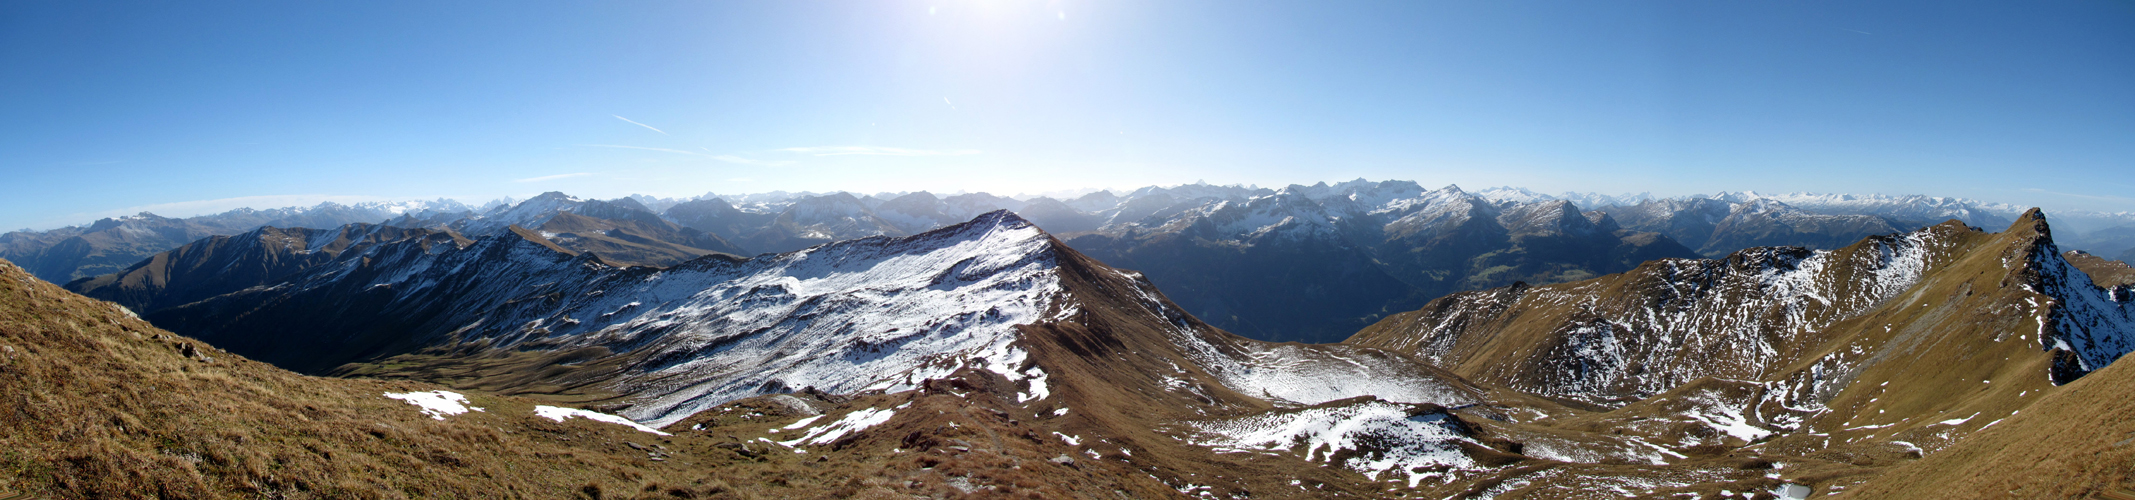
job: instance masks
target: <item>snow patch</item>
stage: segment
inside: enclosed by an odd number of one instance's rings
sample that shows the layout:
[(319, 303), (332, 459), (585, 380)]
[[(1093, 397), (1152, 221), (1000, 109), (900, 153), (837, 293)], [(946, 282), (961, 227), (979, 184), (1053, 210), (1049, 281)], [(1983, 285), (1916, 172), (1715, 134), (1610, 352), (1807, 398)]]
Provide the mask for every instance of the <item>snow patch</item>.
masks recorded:
[[(820, 445), (833, 443), (845, 436), (887, 422), (896, 412), (891, 409), (878, 409), (871, 407), (866, 409), (854, 411), (837, 421), (821, 426), (810, 428), (802, 437), (777, 443), (790, 448), (806, 444)], [(789, 430), (797, 427), (788, 425)]]
[(626, 426), (644, 432), (665, 436), (670, 434), (641, 424), (623, 417), (579, 409), (539, 405), (534, 410), (536, 416), (549, 419), (560, 423), (566, 419), (572, 417), (584, 418), (600, 422)]
[(471, 410), (484, 412), (484, 408), (464, 406), (469, 402), (463, 395), (449, 391), (437, 390), (436, 391), (399, 393), (384, 393), (384, 397), (401, 400), (420, 407), (422, 412), (437, 420), (445, 420), (445, 416), (462, 414)]

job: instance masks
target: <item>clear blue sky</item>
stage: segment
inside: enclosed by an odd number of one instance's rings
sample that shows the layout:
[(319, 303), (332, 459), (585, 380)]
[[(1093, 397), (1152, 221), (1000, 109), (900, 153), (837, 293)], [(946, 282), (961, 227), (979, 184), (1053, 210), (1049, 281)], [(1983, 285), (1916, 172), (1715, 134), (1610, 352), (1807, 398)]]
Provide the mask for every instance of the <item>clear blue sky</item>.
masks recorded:
[(183, 213), (243, 203), (262, 207), (336, 200), (454, 197), (469, 202), (555, 190), (600, 197), (806, 190), (983, 190), (1001, 194), (1196, 182), (1278, 185), (1362, 177), (1463, 185), (1675, 195), (1732, 190), (1934, 194), (2085, 210), (2135, 210), (2135, 1), (2111, 0), (2012, 2), (1324, 2), (892, 0), (680, 2), (0, 2), (0, 228), (51, 227), (146, 205)]

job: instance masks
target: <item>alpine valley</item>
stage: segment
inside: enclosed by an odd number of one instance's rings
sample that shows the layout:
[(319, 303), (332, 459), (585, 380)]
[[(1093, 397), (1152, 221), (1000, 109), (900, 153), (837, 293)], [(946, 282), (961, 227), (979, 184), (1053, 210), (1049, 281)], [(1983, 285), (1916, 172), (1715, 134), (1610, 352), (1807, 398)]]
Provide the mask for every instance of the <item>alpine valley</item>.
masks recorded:
[(2114, 362), (2135, 347), (2135, 270), (2119, 259), (2135, 214), (2068, 215), (1953, 198), (1736, 193), (1673, 199), (1357, 181), (1273, 189), (1198, 184), (1056, 198), (930, 193), (804, 193), (595, 200), (555, 193), (473, 207), (453, 202), (253, 211), (187, 219), (141, 216), (0, 237), (10, 263), (0, 265), (0, 386), (14, 412), (0, 414), (0, 487), (56, 498), (1814, 498), (2135, 498), (2135, 369)]

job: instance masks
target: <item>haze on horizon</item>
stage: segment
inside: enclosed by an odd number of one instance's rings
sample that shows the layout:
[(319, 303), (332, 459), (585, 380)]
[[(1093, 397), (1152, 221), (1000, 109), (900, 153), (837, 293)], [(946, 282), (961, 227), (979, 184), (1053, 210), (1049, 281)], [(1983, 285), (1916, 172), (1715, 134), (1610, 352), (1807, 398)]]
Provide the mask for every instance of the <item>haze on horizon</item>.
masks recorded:
[(471, 203), (554, 190), (601, 198), (785, 191), (983, 191), (1005, 194), (1194, 183), (1280, 185), (1360, 178), (1414, 180), (1427, 186), (1678, 195), (1744, 190), (1954, 196), (2064, 210), (2135, 211), (2135, 29), (2135, 3), (2094, 0), (2022, 4), (1915, 2), (1588, 3), (1539, 1), (1240, 4), (1006, 0), (850, 2), (560, 4), (379, 2), (340, 4), (9, 3), (0, 12), (0, 146), (0, 164), (13, 188), (0, 203), (0, 228), (50, 228), (156, 206), (163, 215), (367, 200), (452, 198)]

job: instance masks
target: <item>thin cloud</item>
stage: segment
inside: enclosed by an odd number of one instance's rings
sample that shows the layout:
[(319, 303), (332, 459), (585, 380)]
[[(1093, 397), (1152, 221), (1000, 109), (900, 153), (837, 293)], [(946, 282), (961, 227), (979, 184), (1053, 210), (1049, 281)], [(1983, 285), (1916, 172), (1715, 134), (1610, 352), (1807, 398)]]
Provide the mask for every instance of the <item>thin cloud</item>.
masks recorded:
[(707, 156), (701, 153), (682, 150), (660, 148), (618, 145), (594, 144), (584, 144), (580, 146), (591, 147), (616, 148), (655, 151), (698, 156)]
[(890, 156), (960, 156), (981, 154), (981, 150), (960, 149), (938, 150), (928, 150), (897, 148), (853, 146), (837, 146), (835, 147), (801, 147), (778, 149), (780, 151), (819, 156), (861, 155)]
[(780, 167), (795, 164), (795, 161), (781, 161), (757, 160), (731, 155), (720, 155), (710, 154), (710, 149), (705, 149), (705, 153), (683, 150), (660, 148), (618, 145), (586, 144), (580, 146), (644, 150), (704, 157), (723, 162), (737, 164), (774, 167)]
[(1858, 30), (1843, 28), (1839, 28), (1843, 30), (1864, 35), (1873, 35), (1873, 33)]
[(671, 135), (657, 128), (616, 115), (611, 115), (620, 120), (646, 128), (665, 135)]
[(778, 161), (756, 160), (730, 155), (718, 155), (711, 158), (724, 162), (737, 164), (776, 167), (780, 167), (793, 164), (798, 162), (792, 161)]
[(513, 180), (512, 182), (523, 183), (538, 182), (569, 178), (593, 175), (590, 173), (581, 173), (574, 173), (554, 175), (520, 179)]

